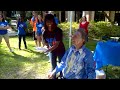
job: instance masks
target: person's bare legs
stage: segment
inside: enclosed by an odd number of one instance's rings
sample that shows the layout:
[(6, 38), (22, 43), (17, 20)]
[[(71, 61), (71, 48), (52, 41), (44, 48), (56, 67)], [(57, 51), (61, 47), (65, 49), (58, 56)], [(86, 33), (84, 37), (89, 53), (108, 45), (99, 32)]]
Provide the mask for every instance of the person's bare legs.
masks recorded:
[(42, 41), (41, 34), (39, 38), (40, 47), (42, 47)]
[(44, 38), (43, 40), (43, 35), (41, 35), (41, 39), (42, 47), (46, 46), (45, 45)]
[(36, 48), (37, 46), (37, 40), (33, 40), (35, 41)]
[(8, 48), (9, 48), (9, 49), (12, 53), (12, 50), (10, 46), (9, 40), (9, 36), (7, 34), (3, 36)]
[(37, 44), (39, 48), (42, 46), (41, 43), (42, 40), (40, 35), (38, 35), (37, 38)]
[(37, 37), (37, 47), (40, 47), (39, 38), (38, 34)]
[(0, 45), (2, 41), (2, 36), (0, 34)]

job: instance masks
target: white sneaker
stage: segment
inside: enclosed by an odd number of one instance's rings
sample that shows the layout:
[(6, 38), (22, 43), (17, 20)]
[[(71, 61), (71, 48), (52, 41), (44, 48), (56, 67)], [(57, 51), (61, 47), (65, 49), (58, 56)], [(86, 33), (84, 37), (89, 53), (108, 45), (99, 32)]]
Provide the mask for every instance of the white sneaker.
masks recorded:
[(42, 47), (37, 47), (37, 50), (41, 50)]
[(11, 50), (10, 48), (10, 52), (13, 52), (12, 48)]
[(45, 46), (42, 48), (48, 49), (47, 46)]
[(38, 50), (42, 47), (33, 47), (37, 50)]

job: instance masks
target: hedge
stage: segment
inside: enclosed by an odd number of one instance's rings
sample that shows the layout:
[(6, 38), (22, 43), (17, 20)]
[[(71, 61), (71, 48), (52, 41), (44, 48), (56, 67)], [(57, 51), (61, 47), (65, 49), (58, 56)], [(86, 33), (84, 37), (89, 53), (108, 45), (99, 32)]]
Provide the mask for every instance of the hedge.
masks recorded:
[[(96, 38), (103, 38), (101, 37), (105, 36), (109, 37), (116, 36), (120, 37), (120, 26), (113, 25), (112, 26), (110, 22), (101, 21), (97, 22), (91, 21), (88, 28), (89, 32), (89, 37)], [(62, 30), (63, 30), (65, 34), (69, 34), (70, 27), (70, 23), (69, 22), (65, 23), (65, 22), (58, 25)], [(80, 24), (76, 22), (72, 22), (72, 34), (77, 28), (78, 30), (79, 25)]]
[[(97, 22), (91, 21), (88, 28), (89, 32), (89, 37), (94, 38), (99, 38), (99, 39), (103, 37), (104, 36), (110, 37), (115, 36), (116, 36), (120, 37), (120, 26), (113, 25), (112, 26), (110, 22), (101, 21)], [(65, 22), (58, 24), (58, 28), (59, 26), (63, 31), (65, 36), (68, 36), (69, 35), (70, 27), (70, 22)], [(79, 25), (80, 24), (76, 22), (72, 22), (72, 33), (73, 33), (78, 29)], [(27, 22), (28, 28), (28, 32), (32, 32), (32, 28), (30, 24), (28, 23), (30, 22)]]

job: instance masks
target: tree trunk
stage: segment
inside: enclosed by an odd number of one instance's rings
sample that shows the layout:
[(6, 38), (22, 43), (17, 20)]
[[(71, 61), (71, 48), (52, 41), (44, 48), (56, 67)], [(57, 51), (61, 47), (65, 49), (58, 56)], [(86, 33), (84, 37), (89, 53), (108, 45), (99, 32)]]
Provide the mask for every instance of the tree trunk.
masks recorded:
[(2, 11), (0, 11), (0, 14), (2, 14)]
[(109, 23), (110, 21), (113, 26), (114, 24), (114, 23), (107, 14), (106, 12), (102, 11), (102, 12), (104, 15), (109, 21)]
[(3, 11), (3, 16), (5, 20), (6, 18), (7, 12), (5, 11)]
[(20, 11), (20, 17), (21, 15), (24, 19), (25, 22), (26, 20), (26, 11)]
[(76, 11), (76, 19), (79, 24), (80, 15), (80, 11)]
[(24, 17), (25, 19), (26, 15), (26, 11), (20, 11), (20, 16)]

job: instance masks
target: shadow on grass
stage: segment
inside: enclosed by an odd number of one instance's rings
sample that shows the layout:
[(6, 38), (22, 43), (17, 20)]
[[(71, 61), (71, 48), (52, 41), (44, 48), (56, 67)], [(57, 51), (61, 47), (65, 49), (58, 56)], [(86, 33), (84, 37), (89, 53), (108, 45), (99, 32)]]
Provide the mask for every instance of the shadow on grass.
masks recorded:
[[(42, 55), (41, 55), (38, 57), (32, 57), (34, 58), (28, 57), (30, 58), (26, 57), (16, 54), (15, 52), (9, 53), (11, 54), (4, 52), (6, 51), (0, 53), (0, 59), (1, 57), (0, 62), (0, 71), (1, 75), (0, 73), (0, 78), (5, 79), (16, 79), (14, 78), (19, 79), (33, 79), (37, 77), (40, 78), (39, 72), (38, 74), (37, 71), (39, 67), (40, 66), (42, 65), (37, 63), (40, 62), (41, 62), (43, 65), (42, 61), (43, 63), (45, 59), (46, 61), (46, 57), (45, 57)], [(31, 52), (33, 52), (32, 50)], [(41, 58), (42, 60), (40, 60)]]
[(0, 54), (0, 58), (3, 58), (1, 59), (0, 60), (1, 64), (0, 67), (0, 71), (1, 75), (0, 73), (0, 78), (7, 79), (15, 79), (13, 78), (17, 77), (17, 73), (23, 69), (24, 64), (20, 62), (22, 61), (27, 59), (27, 58), (17, 54), (13, 52), (12, 55), (10, 52), (10, 54), (3, 52), (5, 53)]
[(0, 56), (1, 60), (0, 61), (5, 59), (6, 60), (11, 60), (9, 59), (16, 60), (18, 62), (23, 62), (30, 63), (43, 62), (48, 60), (48, 57), (43, 53), (37, 52), (33, 50), (29, 49), (23, 49), (23, 50), (28, 52), (31, 53), (35, 54), (36, 57), (32, 56), (34, 57), (30, 56), (31, 57), (25, 57), (14, 52), (11, 53), (10, 51), (10, 53), (6, 52), (2, 49), (0, 49)]
[[(29, 52), (29, 53), (34, 53), (37, 57), (32, 57), (31, 55), (30, 57), (26, 57), (19, 55), (13, 52), (14, 55), (14, 57), (13, 57), (14, 59), (18, 59), (20, 62), (27, 62), (28, 63), (29, 62), (30, 63), (44, 62), (44, 61), (47, 61), (46, 57), (47, 58), (43, 53), (37, 52), (30, 49), (23, 49), (25, 51)], [(19, 58), (19, 59), (18, 58)]]
[(36, 55), (42, 54), (43, 54), (43, 53), (36, 50), (34, 50), (27, 48), (29, 49), (23, 49), (23, 50), (28, 52), (38, 54)]

